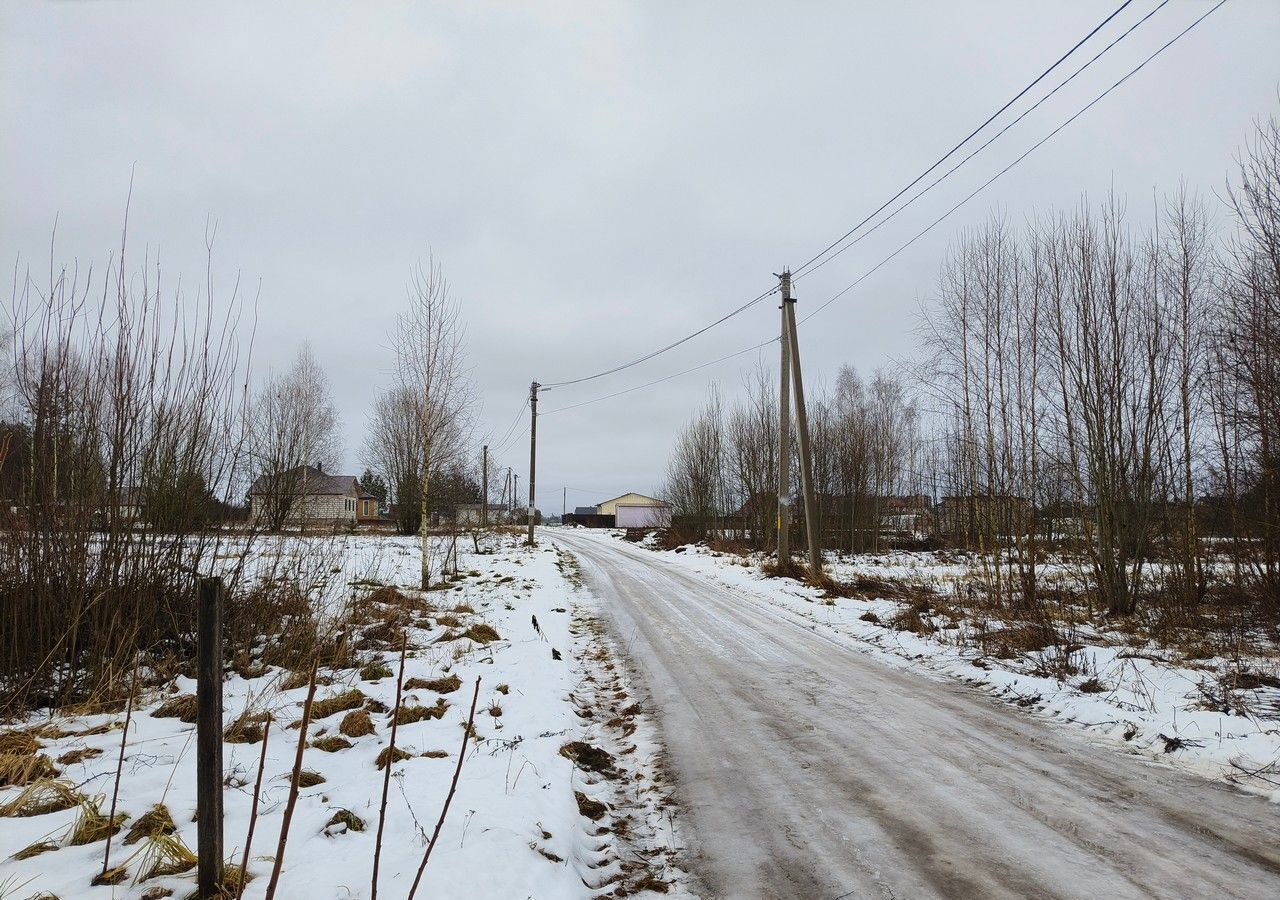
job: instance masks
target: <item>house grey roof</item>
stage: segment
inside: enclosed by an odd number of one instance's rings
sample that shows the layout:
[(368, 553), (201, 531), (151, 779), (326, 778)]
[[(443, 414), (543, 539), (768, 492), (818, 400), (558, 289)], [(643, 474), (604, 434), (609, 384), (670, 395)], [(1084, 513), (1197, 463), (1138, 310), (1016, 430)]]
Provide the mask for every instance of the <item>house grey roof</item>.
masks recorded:
[(350, 475), (327, 475), (314, 466), (301, 466), (277, 475), (262, 475), (254, 481), (248, 492), (250, 496), (267, 494), (270, 490), (274, 480), (278, 478), (291, 488), (309, 495), (337, 495), (342, 496), (360, 492), (357, 479)]
[(597, 507), (593, 506), (578, 506), (580, 507), (575, 507), (574, 512), (575, 515), (597, 515)]

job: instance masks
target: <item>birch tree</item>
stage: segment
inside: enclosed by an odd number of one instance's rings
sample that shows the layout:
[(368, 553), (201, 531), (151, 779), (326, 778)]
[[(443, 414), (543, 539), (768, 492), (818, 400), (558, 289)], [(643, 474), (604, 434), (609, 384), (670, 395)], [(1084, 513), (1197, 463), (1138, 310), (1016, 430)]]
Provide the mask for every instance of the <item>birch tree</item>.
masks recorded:
[(465, 417), (470, 398), (462, 341), (464, 332), (459, 305), (452, 297), (440, 266), (432, 256), (424, 267), (420, 264), (414, 269), (408, 287), (408, 309), (398, 317), (394, 339), (397, 387), (411, 406), (413, 418), (416, 422), (421, 461), (418, 483), (421, 547), (421, 589), (428, 590), (430, 583), (429, 487), (432, 472), (441, 459), (455, 452), (465, 429)]

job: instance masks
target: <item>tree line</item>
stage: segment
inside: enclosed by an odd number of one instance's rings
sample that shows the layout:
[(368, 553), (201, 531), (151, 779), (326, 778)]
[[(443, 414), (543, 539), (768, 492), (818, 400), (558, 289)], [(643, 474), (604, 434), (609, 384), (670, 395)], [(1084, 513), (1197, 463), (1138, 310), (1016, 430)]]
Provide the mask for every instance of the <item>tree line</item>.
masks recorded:
[[(306, 471), (332, 472), (343, 457), (342, 429), (326, 371), (309, 345), (303, 343), (290, 367), (255, 379), (250, 363), (252, 340), (242, 325), (249, 305), (235, 282), (225, 289), (215, 278), (210, 241), (206, 278), (197, 290), (168, 280), (153, 257), (134, 264), (126, 239), (101, 271), (50, 258), (44, 275), (19, 268), (0, 336), (0, 683), (7, 701), (54, 705), (116, 688), (144, 650), (152, 658), (189, 659), (192, 651), (195, 575), (215, 569), (228, 572), (233, 607), (242, 573), (240, 558), (265, 533), (297, 530)], [(423, 534), (423, 588), (432, 574), (426, 524), (437, 510), (477, 500), (481, 492), (467, 442), (473, 398), (466, 375), (460, 310), (435, 263), (412, 273), (406, 305), (392, 333), (394, 382), (374, 400), (366, 432), (364, 485), (396, 509), (399, 532)], [(255, 483), (262, 487), (251, 512), (245, 495)]]
[[(1112, 614), (1130, 614), (1148, 597), (1189, 605), (1228, 591), (1280, 605), (1280, 124), (1273, 118), (1257, 125), (1217, 210), (1185, 188), (1165, 199), (1150, 224), (1137, 225), (1119, 198), (1038, 216), (1018, 227), (999, 217), (961, 235), (940, 267), (936, 290), (921, 315), (919, 364), (884, 369), (864, 380), (848, 365), (811, 402), (812, 462), (826, 548), (856, 551), (877, 549), (894, 531), (926, 529), (928, 543), (978, 550), (986, 592), (1011, 606), (1035, 604), (1045, 593), (1045, 553), (1062, 550), (1080, 561), (1079, 575)], [(749, 378), (742, 400), (727, 405), (716, 392), (678, 435), (668, 465), (666, 493), (684, 519), (700, 528), (728, 528), (761, 549), (772, 546), (776, 517), (778, 418), (774, 378), (763, 367)]]

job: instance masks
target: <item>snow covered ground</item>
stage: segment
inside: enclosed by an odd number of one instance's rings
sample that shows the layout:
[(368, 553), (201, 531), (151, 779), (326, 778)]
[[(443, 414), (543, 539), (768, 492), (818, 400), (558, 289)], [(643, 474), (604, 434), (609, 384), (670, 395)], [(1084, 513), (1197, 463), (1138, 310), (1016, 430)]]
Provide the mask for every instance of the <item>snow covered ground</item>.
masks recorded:
[[(1280, 801), (1280, 690), (1262, 685), (1236, 695), (1248, 701), (1223, 712), (1219, 679), (1234, 661), (1210, 657), (1190, 662), (1154, 644), (1135, 645), (1094, 629), (1082, 628), (1072, 635), (1080, 646), (1071, 659), (1082, 671), (1062, 679), (1043, 674), (1054, 650), (1013, 654), (1009, 659), (980, 654), (973, 647), (974, 622), (937, 617), (932, 635), (893, 629), (889, 624), (905, 603), (888, 599), (827, 598), (822, 591), (789, 579), (765, 578), (758, 565), (765, 559), (715, 552), (700, 544), (662, 551), (646, 540), (644, 547), (750, 599), (789, 610), (852, 648), (870, 652), (897, 665), (969, 682), (1008, 702), (1085, 731), (1114, 748), (1244, 786)], [(830, 561), (830, 575), (845, 582), (859, 576), (930, 585), (942, 590), (969, 572), (967, 565), (939, 561), (930, 553), (891, 553)], [(1276, 676), (1278, 660), (1245, 660), (1251, 669)], [(988, 621), (981, 627), (996, 630), (1004, 623)]]
[[(677, 860), (681, 837), (661, 779), (661, 754), (647, 710), (639, 709), (594, 614), (594, 599), (580, 587), (573, 558), (546, 545), (530, 550), (510, 536), (490, 536), (477, 554), (468, 539), (458, 541), (458, 577), (411, 613), (404, 706), (417, 711), (399, 726), (396, 743), (409, 757), (394, 763), (381, 856), (380, 893), (391, 898), (407, 895), (456, 767), (475, 683), (480, 681), (474, 740), (469, 742), (456, 796), (417, 896), (429, 898), (583, 898), (603, 896), (689, 895)], [(286, 848), (278, 898), (368, 898), (383, 777), (375, 761), (388, 744), (396, 691), (397, 643), (374, 637), (392, 608), (365, 599), (393, 584), (411, 599), (420, 561), (416, 540), (369, 536), (327, 539), (322, 553), (310, 553), (306, 540), (288, 539), (254, 548), (253, 571), (283, 560), (294, 577), (305, 573), (317, 602), (333, 615), (352, 597), (361, 622), (357, 668), (324, 671), (316, 702), (347, 696), (312, 724), (302, 768), (315, 775), (299, 795)], [(186, 897), (193, 890), (195, 870), (146, 878), (155, 864), (183, 859), (170, 842), (124, 842), (131, 826), (158, 803), (167, 807), (181, 845), (195, 849), (195, 725), (157, 714), (164, 703), (194, 693), (194, 681), (182, 676), (145, 692), (134, 711), (125, 750), (118, 809), (128, 817), (111, 846), (111, 866), (125, 864), (128, 873), (115, 885), (89, 886), (102, 867), (105, 840), (73, 844), (81, 809), (0, 817), (0, 897)], [(245, 898), (265, 896), (287, 798), (306, 689), (280, 668), (258, 665), (225, 680), (225, 722), (270, 711), (265, 772)], [(11, 742), (24, 730), (60, 771), (61, 782), (87, 798), (98, 797), (105, 816), (120, 750), (123, 711), (86, 715), (47, 714), (0, 729)], [(240, 864), (263, 743), (225, 743), (225, 844), (228, 864)], [(20, 798), (20, 787), (0, 788), (0, 808)]]

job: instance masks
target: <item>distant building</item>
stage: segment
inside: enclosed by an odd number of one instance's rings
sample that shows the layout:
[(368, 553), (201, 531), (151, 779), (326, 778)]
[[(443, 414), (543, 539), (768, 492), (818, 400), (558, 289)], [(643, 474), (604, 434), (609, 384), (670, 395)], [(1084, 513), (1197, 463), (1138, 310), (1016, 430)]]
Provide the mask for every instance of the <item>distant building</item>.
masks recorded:
[(376, 496), (362, 489), (358, 498), (356, 514), (357, 521), (362, 524), (384, 521), (379, 509), (379, 503)]
[(659, 499), (632, 492), (602, 502), (596, 506), (596, 514), (615, 517), (618, 505), (661, 506), (669, 506), (665, 502)]
[(362, 507), (361, 500), (367, 501), (362, 509), (376, 513), (377, 501), (362, 491), (354, 475), (328, 475), (315, 466), (303, 466), (280, 473), (260, 476), (249, 489), (250, 519), (257, 523), (270, 522), (273, 510), (288, 507), (285, 525), (326, 525), (357, 524)]
[(663, 500), (632, 492), (605, 501), (593, 507), (576, 507), (574, 513), (565, 515), (564, 524), (600, 528), (616, 527), (639, 528), (670, 528), (672, 511), (670, 505)]

